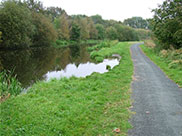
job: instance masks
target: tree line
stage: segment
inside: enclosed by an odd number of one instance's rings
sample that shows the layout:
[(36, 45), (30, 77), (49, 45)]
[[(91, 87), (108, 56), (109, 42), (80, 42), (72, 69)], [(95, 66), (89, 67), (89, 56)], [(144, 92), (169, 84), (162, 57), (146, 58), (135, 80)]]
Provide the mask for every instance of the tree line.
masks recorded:
[[(66, 11), (61, 8), (57, 7), (49, 7), (45, 8), (41, 2), (36, 0), (24, 0), (23, 2), (16, 0), (7, 0), (0, 3), (0, 48), (19, 48), (41, 46), (49, 46), (57, 40), (72, 40), (76, 41), (92, 39), (95, 40), (100, 40), (107, 39), (111, 40), (128, 41), (134, 41), (146, 39), (150, 36), (150, 31), (148, 30), (148, 26), (147, 21), (139, 17), (131, 18), (135, 20), (133, 23), (127, 20), (123, 22), (112, 20), (105, 20), (99, 15), (89, 17), (85, 15), (75, 15), (69, 16)], [(139, 27), (141, 29), (135, 29)]]

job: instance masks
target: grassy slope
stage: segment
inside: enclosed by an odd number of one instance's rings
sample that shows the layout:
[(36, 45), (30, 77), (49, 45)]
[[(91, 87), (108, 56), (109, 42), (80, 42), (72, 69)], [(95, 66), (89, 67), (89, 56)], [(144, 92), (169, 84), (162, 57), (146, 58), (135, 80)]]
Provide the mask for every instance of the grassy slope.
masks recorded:
[(130, 83), (132, 79), (131, 77), (133, 73), (133, 66), (130, 55), (129, 49), (130, 45), (127, 43), (120, 43), (110, 48), (105, 48), (98, 51), (98, 55), (106, 56), (112, 52), (120, 54), (122, 57), (120, 64), (107, 73), (101, 74), (95, 73), (85, 78), (74, 78), (57, 80), (53, 80), (47, 83), (43, 82), (37, 83), (32, 87), (28, 94), (20, 95), (16, 97), (12, 97), (0, 105), (1, 112), (0, 117), (1, 122), (0, 126), (0, 135), (37, 135), (41, 136), (46, 135), (64, 135), (68, 136), (72, 135), (79, 136), (85, 135), (92, 136), (109, 134), (109, 136), (117, 134), (113, 130), (114, 128), (118, 128), (122, 131), (118, 135), (126, 135), (129, 128), (131, 127), (128, 121), (130, 114), (128, 109), (131, 105), (130, 100)]
[(175, 82), (181, 87), (182, 87), (182, 71), (179, 69), (169, 68), (169, 60), (168, 60), (165, 58), (163, 58), (157, 55), (153, 50), (153, 49), (148, 47), (144, 45), (141, 46), (142, 49), (148, 57), (158, 65), (167, 75), (167, 76)]

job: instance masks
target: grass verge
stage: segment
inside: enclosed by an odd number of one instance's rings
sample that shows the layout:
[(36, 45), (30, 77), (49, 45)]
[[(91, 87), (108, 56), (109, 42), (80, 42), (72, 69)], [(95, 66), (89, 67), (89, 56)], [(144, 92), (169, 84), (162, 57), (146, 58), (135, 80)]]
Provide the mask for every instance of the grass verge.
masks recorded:
[[(129, 48), (130, 48), (130, 43), (118, 43), (117, 45), (107, 48), (100, 49), (97, 53), (97, 56), (104, 56), (106, 57), (115, 53), (120, 54), (122, 57), (120, 64), (108, 72), (103, 74), (94, 73), (86, 78), (77, 78), (73, 77), (68, 79), (66, 77), (59, 80), (52, 80), (48, 82), (41, 82), (37, 83), (31, 88), (27, 94), (22, 94), (15, 97), (11, 97), (0, 105), (1, 112), (0, 113), (0, 135), (13, 135), (17, 136), (26, 135), (36, 135), (41, 136), (46, 135), (53, 136), (57, 135), (68, 136), (87, 136), (110, 135), (108, 136), (117, 135), (127, 135), (127, 131), (131, 126), (128, 121), (130, 114), (129, 107), (131, 106), (130, 97), (130, 84), (132, 79), (133, 69), (133, 64), (131, 60)], [(117, 132), (113, 131), (117, 129)]]
[(182, 87), (182, 71), (181, 67), (177, 66), (178, 67), (174, 66), (176, 67), (172, 66), (174, 67), (171, 66), (172, 62), (173, 61), (168, 58), (163, 57), (158, 54), (154, 51), (154, 48), (151, 48), (144, 45), (141, 45), (141, 47), (145, 54), (155, 63), (163, 70), (170, 79), (177, 83), (179, 87)]

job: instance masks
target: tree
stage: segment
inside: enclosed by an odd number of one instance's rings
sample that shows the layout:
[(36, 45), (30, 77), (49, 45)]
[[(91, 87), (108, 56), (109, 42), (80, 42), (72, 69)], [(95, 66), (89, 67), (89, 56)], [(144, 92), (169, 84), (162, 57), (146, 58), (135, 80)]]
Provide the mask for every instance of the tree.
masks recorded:
[(2, 3), (0, 7), (0, 29), (3, 35), (2, 36), (2, 40), (1, 47), (4, 46), (2, 47), (15, 48), (13, 47), (20, 48), (29, 46), (33, 43), (32, 42), (31, 38), (34, 33), (34, 29), (35, 30), (33, 25), (32, 22), (31, 12), (25, 7), (16, 3), (15, 1), (6, 1)]
[(142, 29), (136, 29), (137, 34), (139, 38), (139, 40), (144, 40), (149, 39), (151, 35), (151, 31), (150, 30)]
[(105, 37), (105, 30), (104, 26), (100, 24), (96, 24), (96, 28), (98, 32), (98, 39), (104, 39)]
[(91, 16), (91, 18), (95, 24), (103, 24), (104, 23), (104, 19), (103, 21), (102, 16), (98, 15), (93, 15), (95, 16)]
[(59, 18), (54, 21), (56, 29), (57, 29), (58, 33), (59, 40), (60, 39), (65, 40), (69, 40), (70, 36), (69, 24), (68, 20), (68, 16), (66, 14), (62, 14)]
[(95, 25), (94, 24), (93, 20), (90, 18), (88, 18), (88, 27), (90, 39), (97, 39), (98, 37), (98, 32)]
[(127, 26), (121, 25), (117, 24), (119, 25), (115, 25), (116, 31), (117, 29), (118, 36), (118, 40), (121, 41), (135, 41), (139, 40), (138, 36), (135, 30), (135, 29), (132, 28)]
[(129, 18), (125, 20), (124, 19), (124, 24), (133, 28), (137, 28), (148, 29), (149, 25), (148, 21), (146, 20), (141, 17), (131, 17), (133, 18)]
[(90, 38), (89, 31), (89, 30), (88, 26), (89, 28), (87, 18), (81, 18), (79, 19), (79, 23), (81, 30), (81, 36), (80, 34), (81, 39), (85, 40)]
[(44, 16), (40, 13), (33, 12), (32, 15), (33, 19), (33, 23), (35, 26), (35, 34), (33, 36), (33, 40), (34, 46), (48, 46), (53, 42), (56, 40), (57, 36), (57, 34), (55, 30), (53, 25), (49, 19)]
[(77, 41), (80, 40), (81, 31), (79, 30), (81, 30), (78, 24), (77, 24), (73, 22), (72, 24), (71, 33), (71, 38), (70, 36), (71, 40)]
[(107, 28), (106, 31), (107, 38), (111, 40), (116, 40), (118, 38), (117, 31), (114, 27), (111, 26)]
[(49, 7), (45, 9), (45, 13), (49, 18), (50, 16), (52, 23), (57, 17), (58, 19), (61, 15), (65, 14), (63, 15), (68, 16), (66, 12), (61, 8), (57, 7)]
[(152, 21), (152, 30), (154, 33), (156, 37), (161, 43), (162, 47), (168, 49), (166, 48), (170, 48), (170, 46), (173, 46), (175, 48), (182, 48), (182, 1), (180, 0), (165, 0), (162, 5), (161, 5), (156, 9), (153, 10), (154, 14), (155, 13), (154, 17)]
[[(28, 8), (32, 11), (38, 13), (40, 13), (44, 14), (45, 11), (44, 10), (43, 3), (38, 0), (24, 0), (24, 3), (27, 7)], [(20, 4), (22, 4), (20, 0), (19, 3)]]

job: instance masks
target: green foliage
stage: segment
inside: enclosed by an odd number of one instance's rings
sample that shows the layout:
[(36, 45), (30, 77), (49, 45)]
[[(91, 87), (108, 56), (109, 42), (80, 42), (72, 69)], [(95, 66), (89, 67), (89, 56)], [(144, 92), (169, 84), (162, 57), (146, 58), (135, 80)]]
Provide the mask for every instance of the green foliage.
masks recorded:
[[(66, 12), (60, 8), (56, 7), (50, 7), (44, 8), (43, 3), (38, 0), (26, 0), (22, 2), (17, 0), (6, 0), (8, 1), (2, 2), (2, 6), (0, 6), (0, 19), (2, 20), (0, 23), (0, 29), (3, 34), (1, 44), (1, 48), (5, 47), (8, 48), (18, 48), (35, 46), (48, 46), (52, 45), (55, 47), (60, 47), (66, 43), (59, 43), (59, 41), (66, 41), (71, 40), (76, 41), (92, 39), (97, 40), (110, 39), (108, 40), (131, 41), (136, 41), (140, 39), (147, 37), (145, 31), (137, 31), (128, 26), (123, 25), (122, 23), (114, 20), (105, 20), (99, 15), (89, 17), (85, 15), (76, 15), (68, 16)], [(181, 30), (175, 36), (180, 42), (180, 38)], [(135, 20), (142, 20), (138, 16)], [(58, 40), (58, 42), (54, 41)]]
[(8, 95), (9, 92), (11, 96), (12, 95), (16, 95), (15, 96), (19, 94), (22, 90), (20, 82), (16, 79), (16, 76), (13, 76), (13, 72), (8, 71), (4, 70), (5, 71), (0, 72), (0, 95), (2, 98)]
[(150, 58), (152, 60), (167, 74), (169, 78), (170, 78), (175, 82), (181, 87), (182, 87), (182, 56), (182, 51), (181, 49), (177, 50), (161, 50), (160, 53), (156, 52), (154, 49), (143, 45), (142, 48), (143, 50)]
[(172, 46), (177, 49), (180, 48), (182, 48), (182, 22), (182, 1), (180, 0), (165, 0), (162, 5), (160, 5), (158, 9), (153, 10), (155, 14), (153, 19), (152, 22), (152, 29), (156, 37), (159, 41), (161, 43), (158, 45), (163, 47), (161, 48), (167, 49), (171, 47)]
[(51, 21), (54, 22), (55, 20), (56, 19), (60, 17), (60, 16), (64, 14), (64, 15), (69, 16), (67, 14), (62, 8), (58, 7), (47, 7), (44, 12), (44, 14), (50, 18), (51, 18)]
[[(110, 49), (109, 46), (104, 48), (102, 48), (99, 50), (98, 51), (96, 50), (92, 52), (91, 53), (90, 55), (91, 59), (95, 60), (97, 62), (101, 62), (105, 59), (103, 58), (107, 58), (111, 56), (113, 55), (111, 54), (117, 54), (119, 52), (125, 53), (122, 51), (123, 50), (119, 48), (120, 46), (119, 42), (118, 44), (115, 44), (115, 46), (110, 46)], [(125, 44), (127, 43), (122, 43)]]
[(91, 16), (92, 21), (93, 19), (94, 24), (103, 24), (104, 23), (104, 19), (103, 21), (102, 16), (98, 15), (93, 15), (95, 16)]
[(69, 24), (68, 20), (68, 16), (66, 14), (62, 14), (59, 18), (55, 19), (54, 23), (56, 28), (58, 32), (58, 38), (61, 40), (69, 40), (70, 36)]
[(77, 78), (73, 77), (69, 79), (65, 78), (58, 80), (54, 80), (47, 82), (41, 82), (37, 83), (30, 89), (28, 93), (20, 96), (8, 99), (0, 105), (1, 112), (0, 113), (0, 119), (1, 121), (0, 134), (3, 135), (65, 135), (63, 136), (74, 135), (76, 136), (81, 135), (91, 136), (104, 135), (116, 135), (112, 130), (116, 127), (122, 131), (118, 135), (127, 135), (128, 131), (131, 126), (128, 121), (130, 117), (130, 113), (128, 109), (131, 105), (130, 98), (130, 86), (132, 79), (131, 77), (133, 73), (133, 66), (130, 55), (129, 44), (125, 43), (119, 43), (116, 47), (108, 48), (111, 53), (114, 48), (123, 58), (118, 66), (115, 67), (107, 73), (101, 74), (95, 73), (85, 78)]
[(98, 39), (98, 32), (94, 23), (92, 20), (93, 19), (88, 18), (88, 26), (90, 39)]
[(100, 50), (100, 49), (104, 48), (108, 47), (107, 48), (115, 45), (119, 42), (117, 40), (115, 41), (103, 41), (99, 43), (94, 46), (90, 47), (88, 47), (88, 51), (91, 52), (95, 50), (96, 51)]
[(127, 26), (121, 25), (117, 25), (115, 26), (118, 34), (118, 40), (121, 41), (138, 41), (139, 39), (139, 38), (136, 31), (134, 31), (136, 30), (132, 28)]
[(98, 32), (98, 39), (101, 39), (99, 40), (103, 39), (102, 40), (106, 38), (105, 37), (106, 34), (104, 26), (100, 24), (96, 24), (96, 28)]
[(81, 28), (80, 30), (79, 24), (78, 26), (75, 22), (74, 24), (73, 22), (71, 30), (71, 35), (70, 39), (76, 41), (80, 40), (81, 32)]
[(81, 36), (80, 36), (82, 40), (85, 40), (90, 38), (89, 32), (89, 28), (87, 27), (89, 27), (88, 23), (87, 18), (82, 18), (82, 20), (81, 18), (79, 22), (81, 23), (79, 23), (81, 30)]
[[(44, 14), (45, 10), (44, 11), (43, 3), (41, 1), (37, 0), (24, 0), (24, 3), (28, 9), (29, 9), (33, 12)], [(18, 2), (21, 4), (22, 4), (20, 1)]]
[(9, 0), (2, 3), (0, 7), (0, 29), (3, 34), (2, 37), (3, 42), (2, 43), (1, 47), (13, 47), (20, 48), (29, 46), (33, 43), (32, 42), (31, 38), (34, 33), (35, 29), (35, 28), (32, 23), (32, 20), (31, 13), (28, 9), (23, 6), (19, 4), (18, 4), (14, 1)]
[(34, 35), (33, 36), (33, 40), (34, 46), (50, 46), (52, 42), (54, 42), (56, 40), (57, 36), (57, 34), (52, 23), (51, 23), (49, 19), (44, 16), (40, 13), (33, 12), (32, 14), (33, 20), (33, 24), (34, 24), (36, 29), (34, 30), (36, 30)]
[(115, 40), (119, 38), (118, 37), (117, 30), (113, 27), (111, 26), (107, 28), (106, 31), (107, 38), (111, 40)]
[(149, 28), (149, 24), (147, 20), (146, 20), (141, 17), (131, 17), (133, 18), (129, 18), (125, 20), (124, 19), (124, 24), (133, 28), (149, 29), (147, 28)]
[(136, 29), (136, 32), (139, 38), (139, 40), (143, 40), (150, 39), (151, 35), (151, 31), (150, 30), (140, 29)]

